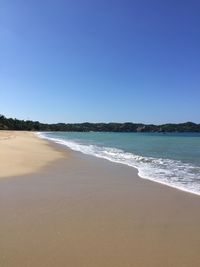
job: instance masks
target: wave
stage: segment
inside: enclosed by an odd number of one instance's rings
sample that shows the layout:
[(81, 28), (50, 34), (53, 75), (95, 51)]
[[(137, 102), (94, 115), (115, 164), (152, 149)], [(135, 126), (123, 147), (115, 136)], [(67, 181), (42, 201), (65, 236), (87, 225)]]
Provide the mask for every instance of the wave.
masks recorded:
[(132, 167), (136, 168), (140, 177), (146, 179), (156, 182), (188, 192), (195, 194), (200, 195), (200, 167), (188, 163), (184, 163), (178, 160), (167, 159), (159, 158), (147, 157), (136, 155), (132, 153), (126, 152), (120, 149), (89, 144), (88, 145), (79, 143), (71, 140), (66, 140), (58, 138), (49, 137), (43, 133), (38, 133), (39, 137), (47, 139), (59, 144), (66, 146), (71, 149), (82, 153), (100, 158), (103, 158), (113, 162), (123, 164)]

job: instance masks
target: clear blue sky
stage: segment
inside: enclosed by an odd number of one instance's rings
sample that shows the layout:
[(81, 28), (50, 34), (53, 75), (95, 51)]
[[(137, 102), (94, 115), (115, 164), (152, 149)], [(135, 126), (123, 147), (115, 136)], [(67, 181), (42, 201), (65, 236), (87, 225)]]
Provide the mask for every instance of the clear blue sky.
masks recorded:
[(0, 113), (10, 117), (38, 120), (45, 122), (81, 122), (88, 121), (93, 122), (126, 121), (150, 123), (156, 123), (192, 121), (200, 123), (200, 0), (195, 0), (112, 0), (12, 0), (2, 0), (0, 6)]

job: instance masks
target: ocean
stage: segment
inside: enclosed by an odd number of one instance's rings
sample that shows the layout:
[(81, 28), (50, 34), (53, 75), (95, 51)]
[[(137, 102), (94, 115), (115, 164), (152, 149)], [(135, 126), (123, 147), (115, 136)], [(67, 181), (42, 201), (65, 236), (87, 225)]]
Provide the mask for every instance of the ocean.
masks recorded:
[(128, 133), (94, 132), (81, 133), (73, 132), (46, 132), (44, 133), (38, 133), (40, 137), (45, 138), (79, 152), (97, 157), (106, 159), (113, 162), (127, 165), (138, 169), (139, 177), (144, 178), (189, 192), (200, 195), (200, 133)]

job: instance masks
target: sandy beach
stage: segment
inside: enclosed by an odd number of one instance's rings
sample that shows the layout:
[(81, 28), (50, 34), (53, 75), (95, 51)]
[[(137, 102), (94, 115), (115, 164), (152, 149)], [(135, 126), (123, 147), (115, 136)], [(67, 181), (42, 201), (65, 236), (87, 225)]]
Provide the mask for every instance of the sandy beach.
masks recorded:
[(177, 190), (163, 185), (142, 179), (137, 175), (137, 171), (133, 168), (77, 153), (40, 139), (32, 133), (22, 132), (0, 132), (0, 139), (0, 235), (0, 267), (67, 267), (200, 267), (200, 197), (195, 195)]
[(10, 177), (11, 176), (22, 175), (32, 173), (39, 170), (44, 166), (48, 164), (57, 159), (61, 159), (63, 157), (63, 153), (60, 151), (56, 151), (49, 147), (49, 143), (36, 137), (36, 134), (31, 132), (4, 131), (0, 131), (0, 174), (0, 178)]

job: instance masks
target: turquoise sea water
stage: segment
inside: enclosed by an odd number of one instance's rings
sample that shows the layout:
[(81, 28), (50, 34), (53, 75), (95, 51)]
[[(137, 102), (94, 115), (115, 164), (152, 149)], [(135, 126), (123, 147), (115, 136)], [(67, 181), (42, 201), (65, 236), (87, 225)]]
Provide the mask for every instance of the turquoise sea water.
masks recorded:
[(179, 188), (179, 189), (200, 195), (200, 133), (171, 133), (167, 134), (157, 133), (101, 133), (91, 132), (87, 133), (53, 132), (47, 133), (39, 133), (40, 136), (61, 144), (70, 148), (73, 150), (82, 152), (82, 153), (98, 157), (137, 168), (139, 172), (140, 177), (148, 179), (174, 187)]

